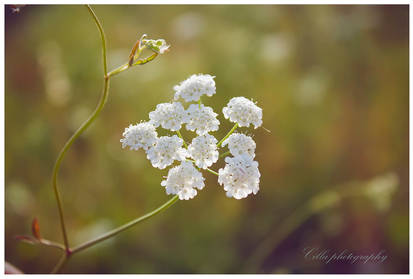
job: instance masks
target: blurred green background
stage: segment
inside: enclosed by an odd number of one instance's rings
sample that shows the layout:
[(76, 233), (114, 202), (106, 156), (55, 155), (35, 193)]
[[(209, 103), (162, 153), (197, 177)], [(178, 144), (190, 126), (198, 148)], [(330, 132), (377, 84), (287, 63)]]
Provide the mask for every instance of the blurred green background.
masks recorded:
[[(163, 38), (172, 45), (170, 52), (143, 66), (130, 69), (112, 79), (109, 100), (100, 117), (73, 146), (63, 162), (59, 178), (70, 242), (74, 246), (151, 210), (169, 199), (160, 183), (167, 171), (152, 168), (144, 153), (121, 149), (120, 139), (123, 131), (129, 124), (148, 119), (148, 114), (159, 103), (172, 100), (173, 86), (195, 72), (216, 75), (217, 94), (204, 101), (219, 114), (221, 129), (213, 135), (221, 139), (232, 126), (222, 115), (222, 109), (231, 97), (242, 96), (254, 99), (263, 110), (264, 129), (239, 129), (254, 136), (257, 143), (256, 157), (261, 174), (260, 193), (242, 200), (229, 199), (213, 175), (205, 172), (206, 186), (193, 200), (179, 202), (165, 212), (109, 241), (74, 256), (62, 272), (69, 273), (408, 273), (409, 81), (409, 6), (211, 6), (195, 5), (119, 6), (93, 6), (105, 29), (108, 43), (108, 61), (110, 70), (125, 62), (135, 41), (145, 32), (152, 38)], [(38, 217), (42, 236), (62, 242), (57, 209), (51, 185), (52, 168), (60, 148), (97, 105), (103, 85), (100, 37), (85, 6), (27, 6), (15, 14), (5, 5), (5, 152), (5, 259), (28, 273), (48, 273), (61, 255), (56, 249), (16, 242), (15, 235), (30, 234), (32, 217)], [(303, 251), (307, 246), (339, 252), (344, 249), (360, 254), (377, 253), (383, 249), (388, 257), (383, 263), (353, 264), (346, 262), (325, 263), (304, 258)], [(353, 185), (359, 195), (341, 199), (305, 220), (296, 219), (295, 210), (319, 193), (332, 190), (344, 191)], [(265, 244), (278, 237), (289, 223), (297, 227), (273, 247)], [(249, 265), (257, 253), (263, 253), (253, 267)], [(223, 166), (221, 162), (212, 167), (216, 170)]]

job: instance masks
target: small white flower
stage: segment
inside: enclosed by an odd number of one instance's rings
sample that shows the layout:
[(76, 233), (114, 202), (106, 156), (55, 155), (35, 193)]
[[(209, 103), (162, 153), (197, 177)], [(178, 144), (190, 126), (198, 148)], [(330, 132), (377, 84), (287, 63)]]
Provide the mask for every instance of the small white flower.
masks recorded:
[(256, 129), (262, 124), (262, 109), (257, 106), (251, 101), (244, 97), (233, 97), (229, 102), (226, 107), (223, 108), (223, 113), (225, 118), (230, 120), (232, 122), (236, 122), (241, 127), (247, 127), (252, 123)]
[(148, 122), (143, 122), (135, 125), (131, 125), (125, 129), (123, 133), (123, 137), (120, 141), (122, 144), (122, 148), (129, 146), (130, 150), (137, 150), (140, 148), (147, 150), (154, 145), (157, 140), (157, 134), (156, 130), (154, 126)]
[(177, 102), (171, 103), (161, 103), (156, 106), (156, 110), (149, 113), (150, 122), (156, 127), (161, 126), (166, 129), (173, 131), (177, 131), (181, 128), (182, 124), (187, 122), (187, 115), (181, 103)]
[(254, 140), (249, 136), (239, 133), (234, 133), (228, 137), (222, 144), (222, 146), (228, 145), (230, 152), (233, 156), (237, 156), (239, 155), (246, 154), (252, 157), (253, 159), (255, 156), (255, 152), (256, 144)]
[(255, 161), (249, 156), (245, 154), (233, 157), (226, 157), (225, 161), (226, 163), (224, 168), (219, 169), (219, 175), (218, 180), (219, 184), (224, 186), (224, 190), (228, 193), (225, 194), (229, 197), (234, 197), (235, 199), (239, 199), (246, 198), (250, 193), (256, 194), (259, 190), (259, 185), (260, 173), (258, 169), (258, 162)]
[(147, 151), (147, 157), (155, 168), (163, 169), (172, 164), (176, 160), (183, 161), (187, 157), (187, 153), (186, 149), (182, 148), (183, 140), (175, 135), (171, 137), (164, 136), (159, 138), (154, 146)]
[(217, 142), (216, 138), (208, 134), (204, 134), (206, 135), (199, 136), (193, 139), (191, 144), (188, 147), (189, 154), (191, 158), (195, 160), (195, 165), (200, 168), (205, 169), (210, 166), (217, 161), (219, 157), (219, 153), (216, 146)]
[(186, 200), (191, 199), (198, 194), (196, 188), (200, 190), (204, 188), (204, 179), (201, 173), (194, 167), (192, 163), (184, 161), (178, 166), (174, 167), (169, 170), (167, 178), (161, 182), (161, 185), (165, 187), (167, 194), (178, 194), (181, 200), (185, 199)]
[(196, 131), (197, 135), (202, 135), (207, 133), (211, 131), (217, 131), (220, 123), (218, 119), (216, 118), (217, 114), (213, 110), (211, 107), (204, 106), (203, 104), (199, 105), (200, 104), (191, 104), (186, 111), (188, 115), (188, 121), (186, 125), (186, 129), (192, 131)]
[(215, 81), (214, 80), (215, 77), (207, 74), (203, 75), (204, 74), (193, 75), (178, 85), (174, 86), (175, 95), (174, 97), (176, 101), (181, 97), (187, 102), (195, 101), (195, 102), (199, 100), (202, 95), (211, 96), (216, 93)]

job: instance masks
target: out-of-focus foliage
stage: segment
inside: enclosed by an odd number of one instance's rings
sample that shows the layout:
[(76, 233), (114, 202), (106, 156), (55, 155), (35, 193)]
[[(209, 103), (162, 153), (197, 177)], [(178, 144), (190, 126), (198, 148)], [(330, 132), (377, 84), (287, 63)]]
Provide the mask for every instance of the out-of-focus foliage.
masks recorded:
[[(361, 181), (360, 192), (370, 194), (341, 200), (339, 204), (310, 218), (276, 247), (254, 272), (279, 273), (408, 273), (408, 111), (409, 99), (408, 6), (133, 6), (94, 6), (107, 33), (109, 69), (126, 62), (132, 46), (144, 32), (152, 38), (164, 38), (171, 46), (170, 51), (149, 64), (131, 69), (112, 79), (109, 100), (101, 116), (73, 146), (64, 160), (59, 177), (70, 242), (75, 245), (151, 210), (168, 199), (160, 183), (167, 170), (153, 169), (142, 151), (121, 150), (120, 140), (124, 127), (145, 119), (155, 105), (173, 98), (172, 87), (195, 72), (216, 75), (217, 95), (204, 101), (220, 113), (221, 129), (217, 137), (221, 138), (232, 125), (222, 117), (221, 108), (234, 96), (253, 98), (264, 111), (264, 127), (254, 131), (261, 174), (260, 193), (243, 200), (228, 199), (214, 176), (206, 172), (207, 185), (195, 199), (178, 203), (159, 216), (72, 258), (63, 271), (69, 273), (238, 273), (264, 239), (275, 236), (283, 221), (298, 207), (316, 194), (334, 187), (341, 189), (353, 181)], [(16, 234), (29, 234), (32, 217), (38, 218), (43, 238), (61, 241), (61, 232), (50, 178), (54, 161), (62, 145), (95, 107), (103, 86), (100, 39), (95, 24), (83, 6), (26, 6), (14, 15), (6, 5), (5, 54), (5, 151), (5, 253), (7, 261), (28, 273), (48, 273), (57, 260), (58, 252), (53, 248), (33, 246), (14, 240)], [(335, 251), (348, 250), (364, 254), (385, 250), (389, 258), (382, 264), (323, 263), (304, 259), (304, 247), (318, 247)]]

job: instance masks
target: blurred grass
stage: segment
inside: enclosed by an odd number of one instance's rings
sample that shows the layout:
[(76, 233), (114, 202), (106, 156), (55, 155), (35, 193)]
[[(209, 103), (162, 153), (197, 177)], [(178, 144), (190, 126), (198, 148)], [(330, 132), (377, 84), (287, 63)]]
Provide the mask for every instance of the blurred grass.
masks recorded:
[[(221, 130), (215, 134), (219, 139), (233, 126), (222, 117), (221, 109), (234, 95), (255, 99), (264, 111), (264, 129), (251, 130), (257, 143), (256, 157), (262, 174), (259, 194), (240, 201), (226, 198), (215, 177), (207, 173), (207, 187), (193, 200), (178, 203), (164, 213), (108, 242), (73, 257), (64, 271), (70, 273), (237, 273), (261, 241), (302, 203), (314, 195), (333, 186), (360, 180), (369, 180), (387, 173), (395, 173), (399, 186), (388, 209), (382, 212), (365, 199), (350, 200), (329, 211), (308, 220), (273, 252), (256, 272), (275, 273), (408, 273), (408, 119), (409, 89), (408, 6), (225, 6), (184, 5), (98, 6), (93, 8), (103, 23), (108, 41), (110, 70), (126, 61), (131, 47), (141, 34), (146, 33), (152, 38), (164, 38), (171, 46), (171, 51), (145, 66), (134, 68), (112, 79), (108, 102), (101, 116), (69, 151), (63, 163), (59, 177), (71, 244), (76, 244), (149, 211), (168, 199), (159, 183), (167, 172), (152, 168), (142, 152), (122, 150), (119, 141), (124, 128), (131, 123), (145, 120), (158, 103), (169, 101), (173, 95), (172, 86), (194, 73), (208, 73), (216, 76), (217, 94), (204, 101), (220, 114)], [(50, 181), (52, 167), (58, 152), (68, 138), (95, 107), (102, 88), (101, 48), (98, 33), (86, 9), (76, 5), (46, 6), (25, 6), (19, 14), (12, 14), (9, 7), (5, 7), (6, 26), (5, 31), (5, 141), (5, 259), (29, 274), (49, 272), (57, 258), (56, 250), (15, 242), (14, 235), (29, 233), (32, 217), (38, 216), (42, 236), (61, 241), (58, 217)], [(347, 249), (364, 253), (385, 250), (390, 258), (384, 264), (369, 266), (338, 263), (329, 265), (305, 261), (301, 250), (310, 245), (336, 250)]]

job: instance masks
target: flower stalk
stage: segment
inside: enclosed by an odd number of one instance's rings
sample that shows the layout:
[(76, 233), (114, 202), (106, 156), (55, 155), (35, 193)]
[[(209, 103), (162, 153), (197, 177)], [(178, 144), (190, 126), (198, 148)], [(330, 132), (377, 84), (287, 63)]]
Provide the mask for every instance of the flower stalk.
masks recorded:
[(176, 130), (178, 131), (176, 132), (179, 137), (181, 138), (186, 149), (188, 149), (188, 146), (180, 132), (180, 130)]
[(138, 50), (137, 61), (133, 61), (130, 63), (126, 63), (108, 73), (107, 59), (106, 40), (104, 31), (102, 25), (90, 5), (85, 5), (93, 19), (98, 29), (101, 38), (104, 76), (104, 82), (103, 91), (97, 106), (94, 111), (89, 117), (75, 132), (64, 145), (57, 158), (53, 169), (52, 178), (52, 184), (57, 202), (60, 222), (63, 236), (64, 246), (58, 243), (47, 241), (47, 243), (40, 243), (47, 245), (56, 247), (64, 250), (65, 252), (61, 257), (55, 267), (53, 268), (52, 273), (58, 273), (73, 254), (92, 246), (114, 236), (123, 231), (151, 217), (164, 210), (176, 202), (178, 198), (176, 196), (153, 211), (140, 217), (105, 234), (78, 246), (73, 249), (70, 248), (69, 241), (64, 216), (61, 196), (58, 187), (57, 179), (60, 167), (65, 155), (74, 142), (93, 122), (99, 115), (107, 101), (109, 93), (109, 86), (111, 77), (120, 73), (135, 65), (143, 65), (155, 59), (158, 54), (157, 52), (146, 58), (142, 59), (138, 59), (141, 51), (144, 48)]
[(99, 243), (120, 233), (126, 230), (143, 221), (148, 219), (153, 216), (165, 210), (172, 205), (177, 202), (179, 198), (177, 194), (175, 196), (162, 205), (156, 209), (148, 213), (129, 222), (117, 228), (98, 237), (92, 240), (86, 242), (74, 248), (73, 247), (72, 253), (76, 253), (86, 249)]
[(235, 131), (238, 126), (238, 123), (235, 123), (235, 125), (233, 127), (221, 141), (217, 143), (217, 147), (220, 147), (221, 144)]

